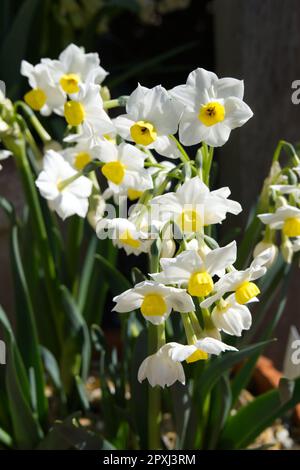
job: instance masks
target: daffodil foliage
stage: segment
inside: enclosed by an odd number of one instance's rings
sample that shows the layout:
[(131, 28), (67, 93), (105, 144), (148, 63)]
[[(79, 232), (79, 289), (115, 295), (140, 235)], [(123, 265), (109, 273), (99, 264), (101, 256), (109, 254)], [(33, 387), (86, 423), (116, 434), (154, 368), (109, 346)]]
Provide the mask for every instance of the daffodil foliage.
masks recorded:
[[(300, 161), (293, 146), (281, 140), (276, 150), (271, 168), (246, 229), (241, 231), (237, 241), (227, 230), (225, 243), (219, 236), (219, 226), (243, 211), (240, 203), (230, 198), (230, 188), (211, 188), (210, 177), (215, 148), (225, 145), (232, 131), (246, 124), (254, 114), (244, 100), (244, 82), (233, 78), (218, 78), (216, 74), (199, 67), (190, 73), (185, 83), (168, 90), (159, 85), (150, 89), (138, 84), (130, 95), (113, 98), (104, 83), (107, 73), (100, 64), (99, 56), (71, 44), (54, 60), (45, 57), (35, 66), (23, 60), (20, 73), (28, 79), (28, 90), (23, 99), (14, 103), (0, 95), (0, 117), (1, 159), (14, 159), (24, 190), (27, 210), (18, 215), (8, 200), (0, 199), (11, 225), (11, 259), (15, 283), (15, 316), (17, 328), (14, 332), (4, 311), (0, 310), (0, 319), (7, 345), (7, 366), (0, 370), (0, 442), (3, 447), (24, 448), (56, 448), (85, 445), (91, 448), (163, 448), (163, 416), (171, 412), (177, 448), (246, 448), (264, 428), (300, 400), (300, 382), (296, 380), (292, 393), (283, 393), (287, 384), (283, 381), (280, 389), (254, 399), (250, 404), (237, 409), (240, 391), (248, 385), (256, 360), (270, 339), (283, 311), (290, 268), (300, 250)], [(122, 351), (108, 347), (101, 327), (103, 313), (113, 298), (112, 308), (121, 325)], [(56, 142), (39, 121), (39, 113), (45, 117), (55, 113), (66, 127), (62, 141)], [(97, 409), (88, 398), (92, 356), (101, 359), (94, 381), (100, 379), (100, 397)], [(142, 255), (144, 272), (134, 267), (130, 281), (127, 267), (116, 266), (117, 249), (132, 258)], [(101, 434), (86, 433), (73, 413), (79, 409), (91, 412)], [(251, 342), (271, 304), (277, 310), (256, 344)], [(279, 165), (282, 150), (287, 156), (285, 166)], [(68, 432), (73, 438), (60, 441)], [(49, 400), (56, 414), (49, 413)], [(53, 426), (55, 418), (62, 420)]]

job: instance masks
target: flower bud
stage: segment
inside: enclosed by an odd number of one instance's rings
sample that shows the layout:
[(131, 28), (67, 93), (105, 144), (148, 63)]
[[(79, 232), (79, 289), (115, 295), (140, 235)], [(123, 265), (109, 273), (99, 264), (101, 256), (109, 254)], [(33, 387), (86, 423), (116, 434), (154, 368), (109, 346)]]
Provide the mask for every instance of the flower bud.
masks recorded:
[(272, 254), (267, 264), (266, 262), (266, 267), (269, 268), (272, 266), (276, 259), (278, 254), (278, 247), (273, 243), (264, 241), (260, 241), (255, 247), (253, 252), (253, 256), (254, 258), (258, 256), (264, 251), (268, 249), (272, 249)]
[(294, 251), (293, 249), (293, 245), (289, 238), (287, 237), (286, 236), (282, 244), (281, 245), (281, 252), (283, 257), (286, 262), (286, 263), (291, 264), (293, 256)]
[(161, 251), (160, 256), (163, 258), (171, 258), (174, 256), (176, 248), (176, 245), (173, 239), (164, 239), (166, 240), (162, 240)]

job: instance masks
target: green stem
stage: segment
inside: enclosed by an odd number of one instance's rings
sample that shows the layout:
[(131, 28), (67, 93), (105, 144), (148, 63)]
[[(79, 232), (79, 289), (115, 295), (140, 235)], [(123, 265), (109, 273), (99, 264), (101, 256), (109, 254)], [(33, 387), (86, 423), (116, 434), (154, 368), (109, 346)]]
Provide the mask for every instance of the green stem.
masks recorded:
[(127, 98), (128, 100), (127, 96), (122, 96), (116, 99), (108, 100), (107, 100), (103, 102), (103, 106), (106, 110), (118, 107), (122, 107), (126, 106)]
[(210, 178), (211, 167), (213, 158), (214, 148), (212, 147), (208, 147), (206, 143), (203, 143), (202, 146), (203, 146), (204, 154), (203, 173), (203, 180), (206, 185), (209, 186)]
[(177, 147), (180, 152), (181, 156), (180, 157), (182, 162), (185, 163), (190, 161), (190, 159), (187, 153), (181, 144), (178, 140), (174, 135), (169, 135), (169, 138), (175, 142)]
[(27, 104), (22, 101), (16, 101), (14, 107), (15, 105), (15, 108), (16, 112), (18, 108), (21, 108), (24, 112), (24, 114), (28, 117), (29, 121), (32, 125), (39, 136), (43, 142), (44, 143), (50, 142), (52, 139), (48, 132), (47, 132), (38, 119), (35, 114), (32, 110)]

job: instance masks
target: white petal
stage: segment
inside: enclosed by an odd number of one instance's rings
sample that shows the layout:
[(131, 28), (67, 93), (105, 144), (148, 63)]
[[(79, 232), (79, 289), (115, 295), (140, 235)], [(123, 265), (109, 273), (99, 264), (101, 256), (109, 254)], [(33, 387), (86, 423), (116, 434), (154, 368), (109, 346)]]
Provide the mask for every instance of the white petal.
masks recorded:
[(253, 112), (247, 104), (238, 98), (232, 97), (225, 100), (225, 118), (224, 123), (231, 129), (239, 127), (243, 125), (253, 116)]
[(214, 85), (214, 89), (218, 98), (223, 98), (223, 99), (231, 97), (236, 97), (240, 99), (241, 100), (243, 99), (244, 91), (244, 84), (243, 80), (238, 80), (233, 78), (227, 77), (226, 78), (222, 78), (217, 81)]
[(236, 261), (237, 251), (236, 242), (234, 241), (224, 247), (215, 249), (211, 251), (206, 255), (205, 262), (206, 270), (213, 276), (219, 272), (223, 273), (224, 269), (231, 265)]
[(206, 338), (198, 340), (195, 345), (199, 349), (210, 354), (218, 355), (222, 352), (226, 351), (227, 350), (233, 351), (237, 351), (237, 348), (228, 345), (216, 339), (210, 337), (206, 337)]

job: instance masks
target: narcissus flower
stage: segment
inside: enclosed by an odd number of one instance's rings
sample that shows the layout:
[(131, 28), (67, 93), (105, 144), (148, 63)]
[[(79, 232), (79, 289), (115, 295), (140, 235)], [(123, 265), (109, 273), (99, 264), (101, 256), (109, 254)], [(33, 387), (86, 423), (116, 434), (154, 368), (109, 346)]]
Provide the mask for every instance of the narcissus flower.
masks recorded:
[(215, 191), (210, 191), (199, 177), (195, 177), (187, 181), (174, 192), (156, 197), (152, 200), (152, 206), (155, 217), (164, 222), (172, 220), (176, 223), (183, 233), (188, 233), (199, 232), (205, 226), (222, 222), (226, 217), (227, 212), (237, 214), (242, 210), (239, 203), (228, 199), (230, 192), (229, 188), (221, 188)]
[(24, 100), (34, 111), (39, 111), (44, 115), (50, 115), (53, 111), (57, 114), (62, 115), (66, 96), (64, 92), (58, 87), (56, 85), (47, 66), (42, 64), (34, 66), (23, 60), (21, 64), (21, 74), (27, 78), (32, 89), (24, 95)]
[(102, 218), (96, 222), (96, 231), (97, 235), (100, 239), (109, 238), (111, 239), (113, 244), (119, 248), (123, 248), (127, 255), (133, 254), (138, 255), (142, 253), (146, 253), (149, 251), (152, 241), (148, 239), (147, 234), (137, 228), (135, 224), (127, 219), (123, 218), (116, 218), (112, 219)]
[(214, 288), (213, 295), (201, 302), (201, 307), (206, 308), (210, 306), (217, 301), (226, 293), (231, 292), (235, 292), (235, 298), (238, 303), (242, 305), (250, 301), (256, 300), (256, 296), (260, 293), (258, 286), (253, 282), (263, 276), (267, 270), (265, 266), (269, 261), (272, 255), (272, 249), (267, 249), (254, 259), (248, 269), (240, 271), (236, 270), (230, 272), (223, 276), (220, 280), (215, 283)]
[(147, 379), (152, 387), (157, 385), (161, 387), (169, 386), (173, 385), (177, 381), (181, 382), (184, 386), (185, 382), (185, 375), (183, 367), (179, 361), (174, 361), (169, 354), (176, 343), (169, 343), (164, 345), (154, 354), (147, 357), (141, 364), (138, 373), (138, 377), (139, 383), (146, 379)]
[(130, 96), (127, 102), (126, 108), (127, 114), (120, 116), (114, 121), (118, 132), (124, 139), (134, 142), (149, 149), (154, 149), (161, 155), (171, 158), (178, 158), (180, 155), (175, 143), (169, 136), (177, 133), (179, 119), (181, 112), (181, 108), (162, 86), (157, 86), (151, 89), (139, 85), (136, 89)]
[(285, 205), (278, 208), (275, 213), (262, 214), (258, 215), (259, 219), (265, 224), (269, 225), (273, 229), (281, 229), (284, 235), (288, 237), (296, 237), (300, 236), (300, 209), (289, 205)]
[(114, 131), (114, 127), (109, 117), (103, 108), (103, 103), (100, 94), (100, 88), (98, 85), (90, 84), (88, 86), (82, 84), (78, 93), (71, 96), (71, 100), (67, 101), (64, 106), (64, 115), (68, 124), (73, 127), (82, 126), (82, 131), (84, 132), (102, 135)]
[(226, 350), (231, 351), (238, 351), (235, 347), (230, 346), (219, 340), (211, 337), (204, 337), (206, 338), (198, 339), (195, 344), (189, 345), (182, 345), (178, 343), (171, 343), (172, 347), (169, 353), (171, 358), (175, 361), (185, 361), (189, 363), (207, 359), (209, 355), (218, 355)]
[(135, 191), (141, 193), (147, 189), (151, 189), (153, 185), (151, 176), (147, 169), (144, 168), (144, 161), (147, 155), (135, 146), (124, 142), (118, 146), (108, 141), (102, 143), (97, 147), (99, 154), (99, 158), (104, 164), (100, 170), (107, 180), (109, 186), (112, 190), (114, 194), (128, 194), (128, 190), (132, 200)]
[(42, 64), (46, 64), (55, 83), (67, 94), (71, 94), (79, 92), (79, 85), (83, 83), (88, 84), (90, 83), (101, 84), (107, 75), (108, 74), (100, 65), (99, 55), (96, 53), (85, 53), (84, 49), (72, 44), (70, 44), (59, 56), (58, 60), (42, 59)]
[(99, 150), (95, 147), (91, 147), (88, 142), (83, 140), (79, 142), (75, 145), (64, 149), (61, 153), (64, 158), (78, 171), (82, 170), (86, 165), (95, 160), (99, 158)]
[(50, 205), (57, 213), (63, 219), (75, 214), (81, 217), (85, 217), (88, 210), (88, 199), (92, 190), (92, 183), (87, 177), (81, 176), (65, 185), (66, 180), (75, 176), (77, 173), (61, 155), (53, 150), (48, 150), (45, 155), (43, 165), (43, 170), (39, 175), (36, 181), (36, 185), (39, 189), (42, 196), (49, 201)]
[(225, 299), (221, 299), (213, 310), (211, 317), (214, 324), (217, 328), (221, 330), (230, 335), (241, 336), (243, 330), (247, 330), (251, 327), (252, 321), (251, 314), (247, 306), (239, 304), (236, 300), (235, 294), (232, 294)]
[(243, 125), (252, 117), (253, 113), (247, 104), (243, 102), (244, 88), (243, 81), (230, 78), (226, 78), (218, 79), (217, 75), (200, 68), (189, 74), (186, 84), (175, 87), (170, 92), (185, 108), (180, 120), (179, 129), (179, 134), (180, 140), (185, 146), (193, 145), (203, 142), (214, 147), (222, 146), (228, 140), (231, 130)]
[(145, 281), (138, 284), (133, 288), (126, 291), (113, 299), (117, 303), (113, 310), (121, 313), (124, 312), (130, 312), (136, 309), (140, 309), (141, 313), (147, 320), (156, 325), (163, 323), (168, 317), (172, 310), (183, 313), (194, 311), (194, 304), (192, 299), (185, 290), (172, 287), (168, 287), (153, 281)]
[(217, 274), (222, 275), (227, 267), (233, 264), (236, 259), (236, 243), (234, 241), (225, 247), (212, 250), (206, 255), (202, 257), (195, 251), (191, 250), (185, 251), (180, 254), (175, 258), (161, 258), (160, 263), (162, 268), (162, 272), (151, 275), (154, 280), (166, 284), (176, 284), (182, 287), (186, 287), (188, 292), (191, 296), (202, 297), (209, 295), (212, 291), (214, 286), (213, 276)]

